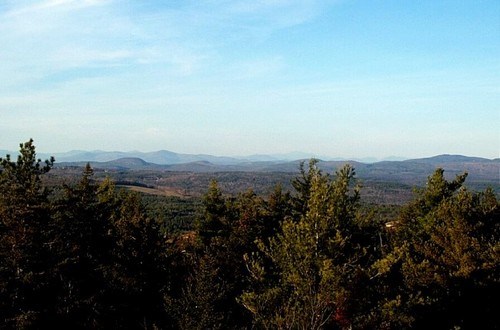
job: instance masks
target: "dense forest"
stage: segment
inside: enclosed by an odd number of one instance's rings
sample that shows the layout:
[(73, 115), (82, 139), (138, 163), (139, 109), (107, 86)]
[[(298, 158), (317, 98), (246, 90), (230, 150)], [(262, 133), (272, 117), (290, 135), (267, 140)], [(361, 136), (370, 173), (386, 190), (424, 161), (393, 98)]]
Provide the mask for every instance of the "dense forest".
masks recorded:
[[(226, 195), (215, 181), (211, 182), (195, 212), (182, 213), (183, 207), (162, 205), (159, 211), (150, 197), (116, 187), (112, 180), (95, 180), (92, 167), (86, 165), (78, 182), (49, 187), (42, 179), (54, 166), (54, 159), (43, 161), (36, 158), (35, 146), (32, 140), (21, 144), (18, 159), (0, 158), (0, 328), (23, 328), (235, 329), (496, 329), (500, 327), (497, 305), (500, 289), (500, 205), (494, 190), (472, 191), (464, 187), (466, 173), (448, 181), (440, 168), (429, 176), (425, 188), (419, 189), (411, 202), (382, 217), (379, 207), (363, 205), (354, 167), (347, 165), (330, 174), (320, 171), (315, 160), (300, 166), (299, 175), (291, 182), (293, 192), (277, 186), (269, 196), (263, 197), (250, 190), (236, 195)], [(168, 225), (163, 214), (169, 210), (187, 222), (178, 226)]]

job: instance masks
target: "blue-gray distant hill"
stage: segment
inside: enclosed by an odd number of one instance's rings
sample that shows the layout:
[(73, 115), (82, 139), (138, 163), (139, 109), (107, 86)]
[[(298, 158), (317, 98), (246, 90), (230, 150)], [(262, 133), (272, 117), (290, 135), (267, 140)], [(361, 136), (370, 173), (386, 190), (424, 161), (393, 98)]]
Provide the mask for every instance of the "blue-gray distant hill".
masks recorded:
[[(235, 158), (207, 155), (201, 154), (197, 155), (191, 154), (184, 154), (163, 150), (152, 152), (145, 152), (133, 151), (129, 152), (111, 151), (72, 151), (71, 152), (55, 154), (56, 162), (109, 162), (124, 158), (132, 159), (133, 158), (139, 158), (146, 162), (161, 165), (181, 164), (190, 162), (205, 161), (220, 165), (226, 165), (233, 164), (243, 161)], [(45, 157), (49, 155), (41, 155)]]
[[(110, 177), (120, 185), (154, 188), (154, 191), (163, 191), (174, 192), (178, 195), (199, 197), (205, 193), (210, 181), (216, 179), (226, 193), (235, 194), (251, 189), (264, 196), (269, 194), (278, 183), (287, 190), (292, 190), (291, 181), (298, 175), (300, 162), (305, 162), (306, 167), (309, 159), (299, 159), (291, 161), (275, 159), (267, 160), (262, 156), (258, 156), (258, 160), (198, 155), (179, 155), (169, 152), (149, 153), (150, 158), (159, 157), (164, 164), (150, 162), (141, 157), (133, 157), (128, 153), (118, 153), (95, 154), (88, 159), (79, 161), (61, 161), (61, 155), (56, 155), (56, 168), (49, 175), (69, 180), (79, 177), (83, 168), (88, 161), (96, 171), (96, 178)], [(387, 204), (402, 204), (411, 200), (413, 188), (424, 186), (428, 177), (438, 168), (444, 168), (446, 178), (452, 179), (456, 175), (465, 172), (469, 174), (465, 184), (469, 189), (479, 191), (491, 186), (500, 197), (500, 159), (489, 159), (456, 155), (440, 155), (435, 157), (397, 161), (385, 161), (370, 163), (351, 160), (320, 160), (318, 166), (326, 173), (332, 174), (346, 163), (350, 164), (356, 169), (358, 181), (363, 187), (362, 194), (366, 201)], [(105, 161), (100, 161), (112, 156), (127, 156)], [(40, 154), (41, 158), (47, 158)]]
[[(185, 154), (164, 150), (149, 152), (132, 151), (128, 152), (114, 151), (100, 151), (102, 150), (88, 151), (75, 150), (70, 152), (51, 154), (39, 154), (40, 158), (47, 158), (51, 156), (55, 156), (57, 162), (108, 162), (117, 160), (123, 158), (139, 158), (149, 163), (161, 165), (167, 165), (191, 163), (202, 162), (208, 162), (217, 165), (233, 165), (253, 163), (279, 163), (292, 162), (301, 159), (307, 159), (314, 158), (332, 161), (342, 161), (342, 158), (334, 158), (315, 155), (311, 153), (295, 152), (280, 154), (267, 155), (263, 154), (257, 154), (248, 156), (234, 157), (217, 156), (204, 154)], [(378, 159), (369, 157), (351, 160), (366, 163), (373, 163)], [(384, 160), (403, 160), (402, 158), (390, 157)]]
[[(260, 161), (254, 161), (248, 157), (244, 159), (206, 155), (199, 155), (179, 154), (167, 151), (159, 151), (150, 153), (132, 152), (87, 152), (56, 155), (57, 166), (82, 166), (88, 162), (95, 168), (114, 170), (145, 170), (202, 173), (231, 172), (270, 172), (297, 173), (301, 161), (307, 161), (307, 159), (291, 161), (276, 159), (261, 161), (266, 158), (261, 155), (257, 157)], [(354, 166), (360, 180), (374, 182), (396, 182), (411, 185), (421, 185), (434, 170), (439, 167), (444, 169), (447, 177), (451, 178), (464, 172), (468, 172), (468, 182), (480, 188), (490, 185), (496, 188), (500, 188), (500, 159), (489, 159), (459, 155), (439, 155), (434, 157), (396, 161), (385, 161), (370, 163), (348, 160), (320, 161), (319, 166), (325, 172), (332, 173), (347, 162)]]

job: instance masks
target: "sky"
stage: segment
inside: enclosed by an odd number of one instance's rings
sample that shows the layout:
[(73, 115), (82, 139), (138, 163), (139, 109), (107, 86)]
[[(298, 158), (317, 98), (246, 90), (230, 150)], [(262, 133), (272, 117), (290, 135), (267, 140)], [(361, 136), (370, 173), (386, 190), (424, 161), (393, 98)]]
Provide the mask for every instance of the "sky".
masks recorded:
[(167, 151), (233, 156), (302, 152), (333, 157), (424, 157), (447, 153), (490, 158), (500, 157), (500, 0), (335, 0), (331, 1), (253, 0), (133, 1), (121, 0), (0, 0), (0, 149), (15, 150), (20, 143), (33, 138), (39, 152), (62, 152), (72, 150)]

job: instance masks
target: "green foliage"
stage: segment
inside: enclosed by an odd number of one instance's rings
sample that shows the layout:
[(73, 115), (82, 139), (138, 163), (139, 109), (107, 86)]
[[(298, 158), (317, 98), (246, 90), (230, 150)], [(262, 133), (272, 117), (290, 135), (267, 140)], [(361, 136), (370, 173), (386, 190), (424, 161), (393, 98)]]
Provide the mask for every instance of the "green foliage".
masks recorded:
[(12, 162), (9, 156), (1, 160), (0, 187), (2, 191), (0, 204), (0, 323), (7, 328), (43, 328), (56, 326), (70, 328), (137, 327), (162, 326), (168, 318), (162, 307), (163, 299), (169, 281), (166, 268), (167, 247), (155, 222), (145, 217), (140, 201), (137, 196), (117, 193), (112, 182), (107, 180), (99, 184), (93, 181), (93, 169), (87, 165), (79, 182), (72, 186), (65, 186), (61, 197), (50, 196), (50, 192), (42, 186), (41, 176), (49, 171), (53, 163), (53, 159), (43, 163), (35, 158), (35, 149), (32, 140), (22, 145), (17, 162)]
[(257, 240), (270, 237), (276, 233), (283, 218), (291, 215), (290, 196), (277, 187), (266, 201), (250, 190), (235, 197), (225, 197), (216, 182), (213, 180), (203, 200), (204, 207), (197, 226), (197, 235), (202, 239), (194, 250), (185, 252), (192, 255), (191, 267), (182, 293), (176, 302), (180, 309), (179, 327), (188, 329), (197, 328), (243, 328), (251, 324), (251, 314), (235, 299), (251, 286), (244, 256), (258, 251)]
[(226, 236), (229, 232), (231, 219), (229, 218), (228, 205), (226, 205), (230, 202), (225, 200), (219, 187), (216, 181), (211, 181), (210, 185), (207, 192), (203, 198), (203, 209), (204, 209), (202, 217), (198, 223), (197, 227), (200, 236), (206, 244), (213, 238), (220, 236)]
[(114, 265), (108, 279), (111, 283), (116, 304), (119, 312), (116, 318), (123, 318), (123, 324), (129, 327), (133, 325), (140, 327), (164, 326), (171, 317), (164, 314), (163, 303), (164, 294), (168, 294), (168, 286), (170, 282), (169, 265), (170, 260), (167, 244), (157, 222), (147, 217), (138, 194), (123, 192), (117, 196), (120, 201), (117, 211), (113, 218), (113, 226), (115, 241), (113, 252)]
[(306, 204), (309, 199), (312, 182), (314, 175), (316, 175), (319, 170), (317, 167), (318, 160), (314, 159), (310, 159), (308, 166), (308, 170), (306, 170), (304, 161), (301, 162), (299, 166), (300, 175), (292, 180), (292, 185), (296, 192), (296, 197), (295, 195), (293, 199), (294, 209), (296, 211), (296, 215), (300, 216), (306, 214), (308, 205)]
[(184, 198), (168, 196), (162, 196), (142, 194), (141, 199), (147, 217), (154, 220), (160, 225), (161, 231), (164, 235), (178, 235), (195, 228), (196, 216), (199, 214), (202, 204), (201, 200), (194, 198)]
[(4, 195), (5, 200), (10, 197), (15, 198), (34, 198), (46, 196), (46, 191), (43, 191), (41, 184), (40, 176), (50, 171), (55, 161), (53, 157), (43, 163), (41, 160), (36, 158), (35, 147), (31, 138), (28, 142), (20, 145), (20, 152), (16, 162), (12, 161), (9, 154), (4, 158), (0, 158), (1, 174), (1, 183), (7, 190)]
[[(248, 265), (255, 281), (257, 290), (248, 290), (241, 297), (242, 304), (254, 314), (256, 324), (261, 327), (280, 328), (319, 329), (327, 326), (348, 327), (356, 324), (359, 311), (361, 299), (352, 297), (352, 293), (362, 289), (360, 286), (366, 276), (366, 267), (371, 260), (365, 256), (370, 246), (363, 237), (357, 215), (359, 204), (359, 189), (352, 186), (355, 173), (351, 166), (346, 166), (337, 172), (334, 180), (323, 174), (312, 161), (308, 173), (302, 172), (302, 178), (295, 204), (298, 212), (305, 212), (298, 221), (288, 217), (282, 222), (281, 232), (267, 242), (261, 240), (260, 247), (263, 255), (248, 259)], [(262, 261), (267, 258), (271, 261), (266, 264)], [(353, 303), (356, 298), (358, 307)], [(299, 201), (302, 197), (307, 200)]]
[(500, 213), (499, 205), (493, 192), (489, 190), (478, 194), (472, 193), (462, 186), (466, 175), (461, 175), (451, 182), (445, 180), (442, 169), (438, 169), (429, 179), (426, 189), (421, 191), (415, 201), (404, 209), (395, 224), (392, 252), (376, 264), (377, 268), (393, 288), (385, 293), (381, 309), (386, 323), (395, 326), (406, 326), (450, 328), (454, 327), (475, 328), (493, 328), (498, 325), (495, 321), (494, 302), (499, 293), (499, 225), (498, 221)]
[(47, 199), (48, 191), (42, 187), (40, 176), (49, 171), (53, 165), (54, 159), (46, 160), (43, 166), (41, 160), (37, 159), (32, 139), (25, 143), (20, 145), (20, 154), (15, 162), (11, 160), (9, 155), (4, 158), (0, 159), (0, 267), (0, 322), (15, 328), (25, 328), (42, 321), (47, 315), (47, 307), (50, 303), (50, 296), (51, 276), (48, 270), (54, 263), (48, 243), (52, 240), (51, 233), (47, 229), (50, 224), (50, 206)]
[(106, 182), (99, 186), (92, 180), (93, 171), (87, 163), (81, 179), (75, 187), (66, 187), (64, 197), (57, 201), (54, 216), (55, 224), (58, 228), (55, 248), (60, 260), (55, 271), (59, 274), (60, 282), (60, 295), (61, 299), (56, 307), (56, 312), (66, 325), (80, 324), (86, 327), (96, 327), (102, 325), (101, 315), (109, 313), (105, 295), (107, 294), (107, 280), (106, 276), (112, 261), (111, 251), (113, 246), (112, 225), (110, 221), (116, 202), (113, 195), (113, 186)]

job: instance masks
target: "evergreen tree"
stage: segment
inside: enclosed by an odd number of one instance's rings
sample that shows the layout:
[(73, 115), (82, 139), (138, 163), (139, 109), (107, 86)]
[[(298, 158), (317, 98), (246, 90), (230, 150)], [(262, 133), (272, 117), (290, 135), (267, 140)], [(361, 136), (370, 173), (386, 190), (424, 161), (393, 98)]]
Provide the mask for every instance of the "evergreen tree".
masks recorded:
[(296, 219), (297, 219), (306, 214), (308, 205), (307, 203), (309, 199), (312, 182), (314, 175), (316, 175), (318, 160), (316, 159), (311, 159), (308, 164), (308, 168), (306, 169), (304, 160), (299, 163), (299, 169), (300, 175), (292, 180), (292, 185), (296, 192), (296, 196), (293, 197), (294, 215)]
[(111, 254), (114, 243), (111, 219), (117, 202), (113, 193), (113, 186), (109, 181), (99, 185), (93, 180), (93, 170), (88, 163), (77, 185), (73, 187), (65, 186), (65, 196), (56, 202), (55, 215), (58, 227), (58, 250), (59, 262), (56, 270), (60, 278), (60, 289), (57, 309), (60, 322), (68, 326), (91, 327), (103, 327), (111, 308), (106, 300), (110, 292), (107, 277), (110, 270)]
[(112, 303), (117, 311), (113, 317), (118, 325), (127, 328), (146, 328), (155, 327), (164, 328), (171, 320), (171, 316), (164, 313), (163, 295), (168, 294), (169, 272), (168, 248), (165, 239), (161, 233), (159, 224), (152, 219), (146, 218), (139, 194), (123, 192), (118, 196), (119, 204), (113, 217), (113, 228), (116, 241), (113, 251), (113, 263), (108, 277), (114, 293)]
[(245, 274), (246, 270), (243, 255), (256, 247), (254, 243), (255, 238), (261, 234), (264, 229), (265, 208), (263, 200), (250, 191), (240, 195), (236, 198), (224, 198), (216, 182), (212, 182), (207, 193), (204, 198), (204, 210), (198, 226), (198, 235), (202, 238), (202, 243), (193, 255), (195, 265), (188, 276), (183, 293), (179, 300), (179, 304), (182, 313), (178, 313), (180, 321), (180, 327), (185, 329), (200, 328), (241, 328), (250, 323), (250, 314), (236, 301), (236, 297), (241, 294), (248, 284)]
[(0, 308), (0, 322), (10, 327), (17, 328), (29, 327), (41, 322), (49, 316), (50, 298), (52, 275), (48, 270), (54, 261), (51, 254), (51, 234), (49, 229), (51, 224), (50, 209), (48, 201), (48, 191), (42, 186), (41, 176), (50, 171), (54, 162), (53, 158), (44, 162), (36, 158), (35, 147), (31, 138), (29, 141), (20, 145), (20, 153), (16, 161), (12, 161), (9, 155), (4, 158), (0, 158)]
[(499, 271), (500, 225), (498, 221), (500, 213), (498, 203), (492, 191), (487, 189), (484, 193), (472, 193), (462, 186), (467, 174), (458, 176), (454, 181), (446, 181), (443, 169), (439, 169), (429, 178), (426, 189), (420, 191), (418, 197), (404, 209), (394, 226), (394, 232), (392, 252), (378, 262), (377, 267), (387, 284), (380, 306), (383, 321), (387, 327), (447, 328), (490, 329), (498, 327), (498, 320), (494, 308), (496, 298), (500, 292)]
[(201, 239), (205, 244), (209, 244), (210, 240), (215, 237), (227, 235), (230, 230), (230, 222), (227, 203), (228, 203), (222, 195), (222, 193), (216, 180), (211, 181), (207, 192), (203, 197), (203, 214), (197, 222), (197, 230)]
[[(267, 328), (320, 329), (324, 327), (351, 327), (357, 324), (356, 314), (364, 312), (359, 305), (353, 303), (358, 297), (353, 295), (367, 276), (367, 267), (370, 261), (366, 257), (368, 245), (362, 240), (358, 240), (361, 232), (357, 217), (359, 190), (352, 187), (355, 172), (350, 166), (346, 166), (337, 172), (334, 181), (324, 174), (312, 163), (308, 173), (302, 173), (302, 178), (308, 178), (308, 189), (299, 192), (306, 200), (301, 202), (306, 212), (298, 221), (288, 218), (283, 221), (280, 232), (267, 243), (262, 240), (260, 244), (262, 254), (254, 258), (248, 258), (248, 265), (256, 284), (241, 296), (240, 300), (244, 306), (254, 314), (254, 319), (257, 326)], [(266, 263), (265, 259), (272, 261)]]

